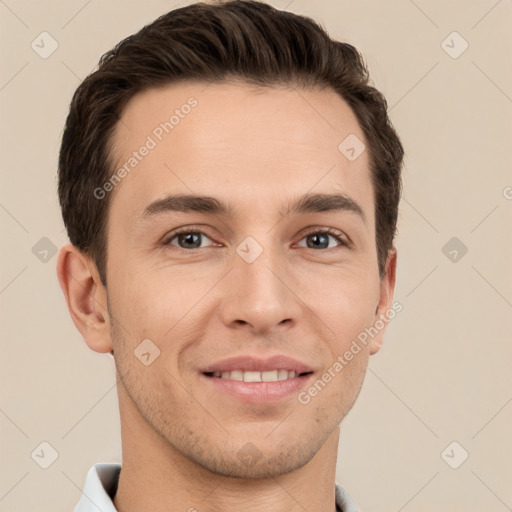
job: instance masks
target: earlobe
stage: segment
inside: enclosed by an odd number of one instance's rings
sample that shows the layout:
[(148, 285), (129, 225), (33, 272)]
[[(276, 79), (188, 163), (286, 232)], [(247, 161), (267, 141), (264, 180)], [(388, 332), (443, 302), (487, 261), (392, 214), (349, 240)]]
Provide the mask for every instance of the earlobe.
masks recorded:
[(72, 320), (89, 347), (96, 352), (105, 353), (111, 352), (113, 348), (110, 340), (109, 317), (106, 302), (106, 291), (101, 282), (94, 263), (76, 247), (69, 243), (60, 248), (57, 263), (57, 274)]
[(379, 302), (376, 311), (374, 325), (378, 332), (372, 340), (370, 346), (370, 356), (379, 351), (383, 343), (383, 339), (389, 318), (389, 312), (392, 308), (396, 276), (396, 271), (397, 253), (396, 248), (389, 249), (384, 274), (380, 283), (380, 293)]

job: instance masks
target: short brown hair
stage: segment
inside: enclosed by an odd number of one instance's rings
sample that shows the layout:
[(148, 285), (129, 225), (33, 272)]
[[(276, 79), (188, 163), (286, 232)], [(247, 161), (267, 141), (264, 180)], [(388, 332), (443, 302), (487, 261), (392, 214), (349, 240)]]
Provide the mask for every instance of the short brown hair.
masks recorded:
[(102, 282), (106, 286), (108, 196), (99, 201), (92, 193), (112, 176), (111, 146), (113, 132), (130, 98), (144, 90), (184, 80), (219, 83), (232, 77), (262, 86), (293, 85), (307, 87), (330, 87), (349, 104), (357, 118), (367, 141), (374, 194), (379, 272), (382, 278), (389, 249), (393, 247), (401, 189), (402, 145), (388, 117), (386, 99), (370, 82), (368, 70), (360, 53), (352, 45), (331, 39), (323, 27), (310, 18), (279, 10), (265, 3), (251, 0), (228, 0), (209, 4), (201, 2), (171, 11), (122, 41), (101, 57), (98, 68), (83, 81), (73, 96), (63, 135), (59, 158), (59, 180), (58, 191), (63, 218), (71, 243), (93, 259)]

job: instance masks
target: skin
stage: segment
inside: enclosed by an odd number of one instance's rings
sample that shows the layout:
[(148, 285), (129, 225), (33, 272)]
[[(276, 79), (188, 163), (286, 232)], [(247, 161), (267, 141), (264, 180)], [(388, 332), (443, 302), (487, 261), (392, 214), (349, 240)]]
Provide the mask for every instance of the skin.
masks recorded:
[[(351, 163), (337, 148), (349, 133), (366, 140), (347, 102), (330, 89), (259, 88), (239, 82), (217, 84), (184, 83), (141, 92), (129, 102), (114, 135), (114, 156), (120, 166), (161, 122), (193, 96), (199, 103), (113, 190), (109, 210), (107, 288), (102, 286), (94, 263), (69, 243), (59, 250), (58, 275), (73, 321), (93, 351), (114, 354), (117, 372), (123, 455), (123, 467), (114, 504), (120, 512), (186, 510), (211, 511), (335, 511), (334, 488), (340, 422), (352, 407), (361, 388), (370, 355), (379, 351), (385, 330), (381, 330), (307, 406), (298, 402), (296, 394), (273, 404), (247, 404), (219, 392), (199, 378), (200, 367), (237, 354), (284, 353), (310, 365), (318, 378), (347, 350), (354, 339), (392, 306), (397, 251), (390, 250), (383, 278), (378, 275), (374, 203), (367, 150)], [(232, 216), (197, 212), (168, 212), (140, 219), (146, 205), (171, 193), (207, 195), (232, 205)], [(305, 193), (343, 193), (360, 205), (366, 219), (348, 210), (281, 215), (286, 205)], [(201, 249), (182, 248), (173, 231), (183, 226), (204, 234)], [(148, 337), (160, 349), (160, 356), (147, 367), (133, 354), (138, 345)], [(251, 235), (264, 250), (250, 265), (236, 253), (236, 247)], [(306, 241), (325, 228), (335, 229), (348, 246), (329, 236), (321, 248), (309, 248)], [(255, 446), (257, 463), (247, 464), (236, 455), (248, 442)]]

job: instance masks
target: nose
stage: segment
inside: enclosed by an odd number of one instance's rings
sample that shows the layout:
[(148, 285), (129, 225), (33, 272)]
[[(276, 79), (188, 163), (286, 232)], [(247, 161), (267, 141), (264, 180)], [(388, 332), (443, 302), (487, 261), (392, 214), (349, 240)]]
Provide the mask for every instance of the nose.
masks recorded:
[(222, 320), (227, 327), (234, 329), (244, 329), (258, 334), (269, 333), (276, 329), (288, 329), (295, 325), (301, 313), (302, 303), (296, 293), (297, 281), (283, 257), (275, 252), (264, 250), (255, 260), (249, 263), (237, 254), (234, 255), (234, 267), (227, 277), (223, 284), (224, 288), (221, 309)]

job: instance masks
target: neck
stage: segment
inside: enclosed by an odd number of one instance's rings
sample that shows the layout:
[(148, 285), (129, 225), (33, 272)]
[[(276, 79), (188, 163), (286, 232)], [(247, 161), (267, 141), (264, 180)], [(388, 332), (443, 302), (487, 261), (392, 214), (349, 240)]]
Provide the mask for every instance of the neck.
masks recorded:
[(305, 465), (287, 474), (271, 475), (267, 478), (234, 478), (212, 472), (180, 453), (155, 431), (140, 415), (119, 382), (118, 388), (122, 430), (123, 461), (117, 492), (113, 501), (118, 512), (168, 512), (172, 511), (207, 512), (224, 512), (228, 510), (244, 510), (248, 512), (335, 512), (335, 477), (337, 453), (339, 438), (339, 427), (335, 429), (321, 448)]

